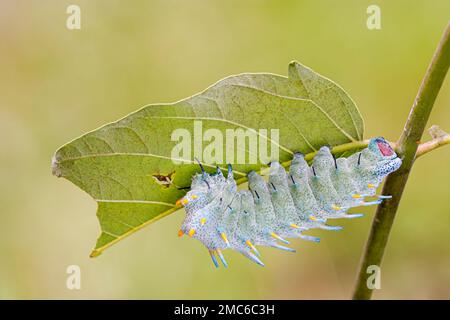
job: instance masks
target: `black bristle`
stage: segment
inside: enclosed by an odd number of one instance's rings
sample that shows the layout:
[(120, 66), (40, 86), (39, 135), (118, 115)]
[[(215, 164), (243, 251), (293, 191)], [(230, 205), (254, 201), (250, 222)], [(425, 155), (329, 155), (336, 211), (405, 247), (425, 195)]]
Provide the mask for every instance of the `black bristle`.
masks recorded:
[(295, 182), (293, 177), (291, 174), (290, 177), (294, 185), (297, 183)]
[(195, 159), (200, 167), (203, 174), (204, 172), (205, 174), (205, 170), (203, 166), (198, 159), (199, 158), (195, 158)]

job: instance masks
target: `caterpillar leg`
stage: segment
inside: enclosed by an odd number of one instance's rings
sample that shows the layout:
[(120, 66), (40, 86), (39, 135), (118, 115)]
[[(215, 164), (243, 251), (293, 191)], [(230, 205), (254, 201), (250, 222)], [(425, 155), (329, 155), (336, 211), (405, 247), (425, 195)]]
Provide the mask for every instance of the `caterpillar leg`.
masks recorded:
[(218, 233), (219, 233), (222, 240), (223, 240), (227, 247), (230, 247), (230, 244), (226, 234), (222, 229), (223, 228), (217, 228)]
[(345, 218), (350, 219), (362, 217), (365, 215), (360, 213), (358, 214), (346, 214), (341, 217)]
[(319, 226), (320, 229), (334, 231), (338, 231), (343, 229), (343, 227), (341, 226), (335, 226), (325, 225), (326, 224)]
[(326, 221), (326, 219), (315, 217), (317, 216), (311, 215), (310, 214), (309, 219), (312, 221), (323, 223), (327, 222)]
[(226, 269), (228, 266), (228, 265), (220, 249), (216, 249), (217, 254), (218, 254), (220, 259), (222, 262), (222, 263)]
[(299, 237), (304, 240), (315, 242), (317, 243), (320, 242), (320, 239), (321, 238), (312, 236), (300, 234)]
[(255, 252), (255, 253), (259, 258), (260, 254), (259, 251), (257, 249), (250, 240), (248, 240), (245, 242), (249, 248)]
[(278, 243), (274, 243), (269, 246), (282, 250), (290, 252), (294, 252), (295, 254), (296, 250), (282, 245), (276, 244)]
[(264, 264), (259, 258), (249, 251), (247, 251), (241, 250), (240, 252), (246, 257), (250, 259), (252, 261), (263, 267), (265, 266)]
[(336, 212), (344, 212), (350, 208), (342, 206), (335, 205), (337, 204), (333, 204), (330, 206), (333, 211)]
[(218, 262), (215, 256), (214, 250), (209, 250), (209, 253), (214, 264), (217, 269), (219, 266)]
[(377, 205), (381, 203), (383, 201), (381, 200), (377, 200), (373, 201), (367, 202), (363, 202), (359, 205), (363, 206), (366, 206)]
[(305, 231), (309, 229), (309, 228), (303, 226), (299, 226), (296, 224), (292, 223), (291, 225), (290, 223), (290, 227), (295, 228), (293, 229), (297, 229), (301, 231)]
[(286, 240), (277, 234), (273, 232), (271, 232), (270, 235), (274, 238), (286, 244), (289, 244), (290, 242)]

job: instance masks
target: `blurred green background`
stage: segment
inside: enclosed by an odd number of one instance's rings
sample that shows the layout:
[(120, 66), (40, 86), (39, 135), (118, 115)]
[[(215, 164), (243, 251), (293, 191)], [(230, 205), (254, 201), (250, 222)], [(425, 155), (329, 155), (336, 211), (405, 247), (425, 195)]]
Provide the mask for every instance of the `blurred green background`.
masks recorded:
[[(87, 257), (99, 233), (95, 203), (89, 196), (69, 182), (51, 175), (50, 163), (54, 151), (62, 144), (105, 123), (113, 121), (148, 103), (172, 102), (200, 91), (225, 76), (243, 72), (270, 72), (286, 75), (288, 62), (295, 59), (339, 83), (357, 103), (366, 123), (366, 138), (380, 134), (393, 141), (399, 136), (423, 75), (450, 15), (450, 1), (237, 1), (162, 0), (158, 1), (0, 1), (0, 124), (1, 142), (0, 177), (0, 298), (85, 298), (222, 299), (279, 299), (350, 298), (358, 264), (375, 208), (366, 209), (366, 218), (336, 223), (346, 228), (340, 232), (313, 232), (323, 238), (320, 244), (295, 240), (296, 255), (262, 248), (266, 268), (261, 268), (236, 253), (226, 253), (231, 267), (215, 269), (201, 243), (176, 236), (184, 214), (180, 211), (144, 229), (109, 249), (95, 260)], [(381, 272), (382, 288), (375, 292), (374, 298), (450, 298), (450, 167), (450, 146), (427, 155), (415, 164), (390, 239)], [(447, 79), (437, 101), (429, 123), (450, 131), (450, 83)], [(372, 3), (381, 7), (382, 30), (368, 30), (366, 9)], [(66, 9), (71, 3), (81, 6), (81, 30), (68, 30)], [(81, 290), (68, 290), (66, 268), (70, 265), (80, 265), (82, 278)]]

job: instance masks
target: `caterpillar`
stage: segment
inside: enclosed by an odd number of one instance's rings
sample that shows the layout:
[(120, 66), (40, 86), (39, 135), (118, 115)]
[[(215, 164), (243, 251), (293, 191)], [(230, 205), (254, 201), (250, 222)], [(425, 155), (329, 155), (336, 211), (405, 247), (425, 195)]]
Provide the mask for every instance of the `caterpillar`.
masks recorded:
[(326, 225), (327, 219), (356, 218), (363, 214), (350, 214), (346, 211), (353, 207), (375, 205), (391, 197), (387, 195), (376, 196), (376, 200), (366, 202), (365, 198), (375, 196), (376, 190), (383, 178), (400, 167), (402, 161), (384, 138), (378, 137), (370, 140), (367, 148), (347, 158), (335, 158), (327, 146), (321, 147), (313, 159), (310, 167), (306, 161), (302, 153), (294, 153), (288, 174), (279, 162), (270, 162), (268, 182), (254, 171), (248, 172), (248, 190), (237, 190), (237, 184), (233, 177), (232, 166), (228, 164), (228, 173), (226, 178), (219, 168), (216, 173), (208, 174), (199, 162), (201, 172), (193, 176), (190, 191), (177, 202), (185, 208), (186, 215), (179, 232), (179, 236), (187, 234), (203, 243), (208, 250), (214, 265), (219, 267), (217, 255), (224, 266), (228, 265), (221, 250), (234, 249), (261, 266), (263, 266), (257, 246), (268, 246), (288, 251), (295, 252), (292, 248), (284, 246), (290, 242), (286, 238), (299, 238), (311, 241), (320, 242), (319, 238), (303, 234), (304, 231), (315, 228), (327, 230), (340, 230), (339, 226)]

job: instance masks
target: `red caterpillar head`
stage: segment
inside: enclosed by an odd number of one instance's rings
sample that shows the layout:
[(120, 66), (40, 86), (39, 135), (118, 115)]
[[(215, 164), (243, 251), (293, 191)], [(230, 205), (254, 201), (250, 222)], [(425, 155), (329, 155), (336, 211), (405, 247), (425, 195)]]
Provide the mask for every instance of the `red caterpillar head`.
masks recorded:
[(395, 152), (387, 141), (382, 137), (378, 137), (371, 139), (371, 140), (368, 147), (371, 151), (380, 156), (380, 158), (388, 159), (397, 157), (397, 156)]
[(397, 170), (401, 165), (402, 161), (397, 155), (388, 142), (382, 137), (372, 138), (367, 148), (378, 158), (377, 163), (374, 168), (374, 174), (380, 177), (383, 177), (392, 172)]

